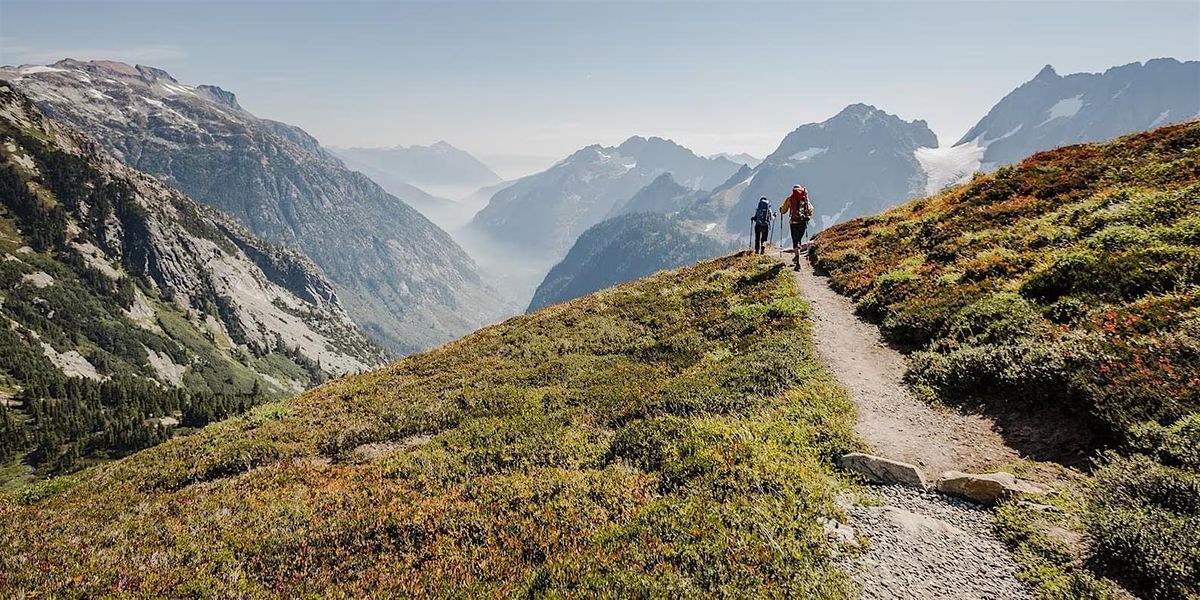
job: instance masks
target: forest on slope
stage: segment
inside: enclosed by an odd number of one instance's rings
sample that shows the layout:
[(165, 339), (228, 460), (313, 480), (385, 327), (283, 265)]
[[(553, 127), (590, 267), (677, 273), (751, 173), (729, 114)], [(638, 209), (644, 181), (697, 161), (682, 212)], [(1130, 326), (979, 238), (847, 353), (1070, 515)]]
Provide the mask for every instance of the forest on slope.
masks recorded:
[[(930, 400), (995, 414), (1002, 423), (1016, 413), (1070, 415), (1044, 421), (1042, 432), (1050, 441), (1071, 430), (1087, 430), (1075, 440), (1092, 439), (1084, 448), (1057, 448), (1062, 456), (1074, 451), (1088, 452), (1090, 475), (1079, 504), (1066, 512), (1083, 523), (1091, 541), (1092, 567), (1153, 598), (1179, 598), (1200, 592), (1200, 460), (1200, 122), (1192, 122), (1096, 144), (1073, 146), (1041, 153), (939, 195), (915, 201), (884, 213), (839, 225), (815, 238), (813, 264), (830, 274), (833, 287), (855, 299), (861, 312), (879, 321), (886, 337), (913, 350), (908, 378)], [(1030, 576), (1072, 598), (1089, 573), (1063, 574), (1062, 549), (1043, 539), (1014, 539), (1023, 552), (1037, 554), (1051, 567)], [(1042, 518), (1010, 511), (1002, 519)]]

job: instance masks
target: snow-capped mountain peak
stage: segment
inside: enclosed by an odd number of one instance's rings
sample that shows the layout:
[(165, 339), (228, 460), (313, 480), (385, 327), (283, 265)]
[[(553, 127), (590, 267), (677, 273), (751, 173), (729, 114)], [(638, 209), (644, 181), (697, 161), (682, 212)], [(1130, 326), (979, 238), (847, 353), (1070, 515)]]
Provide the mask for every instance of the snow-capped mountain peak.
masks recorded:
[(1018, 161), (1036, 152), (1064, 145), (1110, 139), (1128, 133), (1200, 117), (1200, 62), (1161, 58), (1111, 68), (1102, 73), (1079, 73), (1061, 76), (1048, 64), (1033, 78), (1006, 96), (960, 140), (959, 145), (974, 143), (985, 149), (981, 168), (988, 170)]

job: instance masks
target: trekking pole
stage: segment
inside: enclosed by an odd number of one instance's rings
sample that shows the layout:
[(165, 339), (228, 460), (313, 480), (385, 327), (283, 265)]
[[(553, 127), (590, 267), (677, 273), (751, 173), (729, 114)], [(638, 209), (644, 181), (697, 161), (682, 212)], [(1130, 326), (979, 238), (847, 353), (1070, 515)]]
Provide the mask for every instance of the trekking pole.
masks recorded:
[(782, 221), (781, 217), (778, 221), (778, 226), (777, 230), (778, 234), (777, 237), (778, 241), (777, 244), (777, 248), (779, 255), (780, 260), (782, 260), (782, 253), (783, 255), (782, 246)]

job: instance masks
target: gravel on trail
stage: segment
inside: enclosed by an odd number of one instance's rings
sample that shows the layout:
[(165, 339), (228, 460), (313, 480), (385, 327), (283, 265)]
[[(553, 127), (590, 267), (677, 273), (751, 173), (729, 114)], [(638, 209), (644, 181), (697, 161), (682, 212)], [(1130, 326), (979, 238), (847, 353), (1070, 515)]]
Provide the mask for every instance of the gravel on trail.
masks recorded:
[(862, 597), (869, 600), (902, 598), (993, 599), (1029, 598), (1030, 590), (1015, 578), (1017, 566), (996, 534), (990, 515), (986, 509), (973, 503), (908, 486), (893, 485), (873, 487), (882, 497), (882, 506), (851, 504), (844, 506), (851, 526), (857, 534), (868, 538), (867, 549), (859, 555), (852, 555), (845, 569), (862, 588)]

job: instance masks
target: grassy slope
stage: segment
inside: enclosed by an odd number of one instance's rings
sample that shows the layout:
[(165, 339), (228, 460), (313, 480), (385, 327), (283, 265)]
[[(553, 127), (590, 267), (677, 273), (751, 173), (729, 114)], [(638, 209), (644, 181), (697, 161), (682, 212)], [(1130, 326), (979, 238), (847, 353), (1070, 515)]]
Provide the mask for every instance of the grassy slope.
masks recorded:
[[(949, 402), (979, 402), (1000, 413), (1052, 405), (1064, 407), (1100, 429), (1122, 452), (1103, 456), (1092, 488), (1081, 492), (1089, 501), (1074, 514), (1093, 536), (1096, 562), (1148, 596), (1173, 597), (1200, 593), (1200, 552), (1193, 539), (1200, 529), (1200, 358), (1200, 123), (1190, 123), (1101, 144), (1076, 146), (1043, 153), (935, 197), (918, 200), (881, 215), (838, 226), (816, 238), (814, 261), (829, 272), (836, 288), (856, 299), (863, 312), (878, 317), (890, 338), (915, 348), (909, 378), (932, 397)], [(1062, 548), (1027, 537), (1016, 540), (1063, 564)], [(1031, 575), (1060, 590), (1080, 582), (1042, 572)], [(1006, 514), (1008, 520), (1029, 521), (1025, 516)]]
[(740, 255), (628, 284), (518, 318), (372, 373), (340, 379), (282, 404), (273, 404), (118, 461), (34, 487), (0, 505), (0, 535), (0, 587), (63, 594), (302, 594), (307, 593), (473, 595), (535, 592), (766, 595), (843, 598), (854, 593), (845, 576), (833, 568), (817, 517), (838, 514), (833, 497), (846, 484), (833, 475), (829, 458), (854, 446), (852, 404), (811, 355), (806, 305), (796, 298), (793, 280), (775, 261)]

